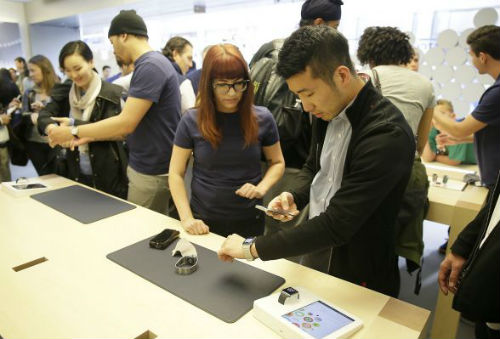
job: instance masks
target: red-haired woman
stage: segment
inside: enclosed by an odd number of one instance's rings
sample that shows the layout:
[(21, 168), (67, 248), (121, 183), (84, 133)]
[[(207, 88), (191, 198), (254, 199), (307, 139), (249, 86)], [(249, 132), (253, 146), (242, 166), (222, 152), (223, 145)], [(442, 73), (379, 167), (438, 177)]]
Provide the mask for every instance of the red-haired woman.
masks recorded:
[[(249, 86), (250, 79), (247, 65), (237, 47), (230, 44), (216, 45), (209, 49), (203, 63), (199, 92), (199, 103), (195, 109), (188, 110), (179, 123), (175, 138), (169, 172), (169, 186), (183, 226), (190, 234), (204, 234), (210, 231), (225, 236), (235, 233), (248, 237), (262, 234), (264, 229), (264, 214), (254, 208), (266, 193), (282, 176), (285, 165), (280, 146), (276, 124), (270, 112), (264, 107), (253, 106), (253, 86)], [(191, 152), (194, 156), (191, 203), (189, 202), (184, 184), (184, 175)], [(261, 170), (261, 155), (262, 151), (270, 166), (263, 178)]]

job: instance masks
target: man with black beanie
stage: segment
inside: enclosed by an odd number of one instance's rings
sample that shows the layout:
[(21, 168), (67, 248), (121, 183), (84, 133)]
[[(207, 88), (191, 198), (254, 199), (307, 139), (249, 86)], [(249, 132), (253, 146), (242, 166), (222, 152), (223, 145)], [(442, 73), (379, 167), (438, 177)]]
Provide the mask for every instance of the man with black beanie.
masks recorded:
[(103, 140), (115, 140), (126, 136), (129, 149), (129, 164), (127, 171), (129, 182), (128, 200), (137, 204), (165, 214), (174, 206), (169, 206), (171, 198), (168, 186), (168, 171), (174, 136), (180, 117), (180, 99), (179, 86), (176, 73), (171, 63), (159, 52), (153, 50), (149, 44), (147, 28), (142, 18), (133, 10), (122, 10), (111, 22), (108, 35), (116, 57), (126, 64), (134, 63), (135, 69), (131, 82), (127, 100), (120, 115), (94, 123), (73, 127), (54, 129), (58, 133), (49, 133), (50, 144), (62, 144), (71, 140), (73, 146)]

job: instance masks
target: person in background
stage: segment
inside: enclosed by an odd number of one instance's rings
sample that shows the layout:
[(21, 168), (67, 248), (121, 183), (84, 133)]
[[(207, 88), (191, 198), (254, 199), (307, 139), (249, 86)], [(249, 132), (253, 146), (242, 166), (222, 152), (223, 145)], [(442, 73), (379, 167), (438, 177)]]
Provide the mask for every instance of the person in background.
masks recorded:
[(111, 67), (108, 65), (104, 65), (102, 68), (102, 79), (106, 81), (111, 75)]
[(471, 32), (467, 38), (467, 43), (470, 47), (469, 53), (472, 59), (472, 63), (480, 74), (487, 74), (496, 80), (483, 94), (473, 112), (465, 117), (465, 119), (459, 122), (452, 118), (446, 113), (439, 110), (434, 111), (434, 126), (442, 132), (460, 141), (469, 139), (472, 134), (474, 135), (474, 143), (481, 179), (484, 185), (491, 189), (496, 181), (496, 176), (500, 169), (500, 61), (500, 27), (493, 25), (485, 25)]
[(177, 36), (170, 39), (162, 50), (162, 52), (171, 62), (177, 72), (180, 86), (181, 100), (181, 112), (183, 113), (188, 109), (194, 107), (196, 99), (195, 93), (191, 81), (186, 77), (186, 73), (192, 65), (193, 51), (191, 43), (187, 40)]
[(295, 227), (271, 234), (247, 239), (234, 235), (229, 236), (222, 245), (218, 253), (220, 260), (229, 261), (238, 258), (269, 260), (299, 255), (327, 248), (333, 249), (328, 272), (337, 277), (365, 287), (394, 297), (398, 295), (400, 282), (397, 256), (395, 252), (396, 219), (402, 197), (409, 178), (415, 153), (415, 145), (412, 131), (399, 110), (376, 90), (370, 82), (365, 82), (357, 75), (350, 57), (347, 39), (336, 30), (325, 25), (303, 27), (293, 33), (285, 42), (279, 55), (278, 74), (285, 79), (290, 89), (300, 97), (305, 110), (314, 114), (312, 144), (307, 161), (294, 183), (269, 203), (268, 208), (281, 210), (292, 215), (270, 214), (279, 220), (291, 220), (308, 202), (310, 206), (309, 219)]
[(63, 144), (69, 142), (76, 146), (101, 140), (121, 140), (126, 135), (129, 154), (129, 162), (127, 170), (129, 185), (127, 200), (160, 213), (168, 214), (172, 212), (170, 201), (171, 197), (168, 185), (168, 171), (175, 132), (181, 116), (179, 85), (177, 75), (171, 63), (160, 53), (153, 50), (148, 41), (148, 31), (143, 19), (133, 10), (122, 10), (112, 21), (109, 29), (108, 36), (114, 50), (115, 56), (125, 63), (134, 63), (135, 67), (127, 100), (120, 114), (103, 120), (79, 126), (78, 129), (62, 126), (53, 129), (48, 136), (52, 144)]
[(7, 127), (11, 120), (11, 115), (7, 114), (6, 111), (9, 105), (16, 97), (20, 95), (19, 89), (12, 80), (9, 71), (2, 67), (0, 70), (0, 182), (5, 181), (11, 181), (11, 176), (9, 164), (10, 160), (8, 151), (7, 144), (10, 139)]
[(121, 61), (117, 59), (117, 62), (121, 70), (121, 72), (117, 78), (109, 82), (111, 82), (124, 88), (125, 92), (128, 93), (133, 74), (134, 68), (134, 64), (132, 63), (130, 64), (126, 64)]
[[(197, 69), (190, 72), (186, 75), (189, 80), (191, 81), (193, 89), (195, 95), (198, 95), (199, 84), (201, 77), (202, 69), (200, 68), (201, 69)], [(202, 55), (202, 56), (203, 61), (205, 57), (207, 52), (213, 45), (207, 45), (203, 50)]]
[[(443, 134), (433, 126), (432, 126), (427, 143), (422, 154), (422, 159), (427, 162), (437, 161), (452, 166), (463, 164), (477, 164), (477, 162), (474, 151), (474, 143), (452, 143), (452, 141), (447, 141), (446, 144), (441, 140), (450, 140), (447, 136)], [(452, 103), (447, 100), (441, 99), (437, 101), (436, 109), (447, 114), (451, 118), (455, 119), (456, 117)]]
[(23, 121), (26, 126), (23, 137), (25, 141), (26, 151), (36, 170), (39, 176), (47, 174), (54, 173), (54, 167), (55, 153), (48, 144), (48, 140), (46, 136), (42, 136), (38, 130), (37, 123), (39, 112), (51, 101), (50, 96), (53, 88), (59, 80), (49, 59), (42, 55), (36, 55), (29, 60), (28, 67), (30, 73), (30, 77), (34, 84), (32, 88), (27, 90), (24, 95), (22, 103)]
[[(38, 123), (40, 131), (50, 135), (52, 130), (65, 128), (75, 130), (91, 123), (104, 120), (119, 114), (121, 106), (122, 87), (111, 84), (100, 78), (94, 70), (93, 54), (88, 45), (82, 41), (73, 41), (66, 44), (61, 50), (59, 56), (60, 67), (64, 69), (65, 73), (73, 82), (67, 97), (70, 109), (69, 118), (56, 118), (64, 114), (60, 111), (63, 106), (56, 101), (48, 103), (39, 114)], [(100, 141), (89, 144), (83, 144), (76, 147), (67, 142), (60, 145), (71, 148), (66, 154), (68, 177), (74, 180), (121, 198), (127, 197), (127, 177), (126, 172), (127, 158), (122, 141)]]
[(17, 77), (17, 72), (15, 68), (9, 68), (10, 75), (13, 82), (16, 83), (18, 76)]
[[(229, 44), (212, 46), (208, 51), (203, 63), (198, 106), (184, 114), (177, 130), (169, 169), (169, 183), (182, 225), (186, 231), (192, 234), (204, 234), (210, 231), (225, 236), (234, 233), (247, 237), (264, 234), (264, 216), (254, 205), (262, 203), (262, 198), (283, 174), (284, 166), (276, 124), (270, 112), (264, 107), (253, 106), (253, 88), (248, 86), (250, 79), (247, 65), (236, 46)], [(188, 201), (184, 181), (187, 162), (193, 152), (194, 157), (191, 202)], [(262, 152), (269, 164), (267, 172), (262, 177), (260, 161)]]
[(414, 159), (411, 175), (403, 197), (397, 221), (396, 252), (399, 256), (406, 258), (408, 272), (411, 272), (421, 267), (421, 261), (424, 247), (423, 236), (423, 223), (425, 216), (428, 190), (429, 184), (425, 166), (421, 162), (420, 157), (427, 142), (435, 104), (435, 98), (433, 86), (427, 78), (417, 72), (411, 71), (406, 66), (414, 54), (414, 50), (409, 41), (409, 36), (394, 27), (385, 27), (375, 26), (366, 28), (359, 40), (357, 56), (361, 64), (370, 66), (369, 76), (375, 87), (400, 110), (412, 130), (416, 144), (417, 152)]
[(419, 53), (417, 49), (413, 47), (412, 52), (413, 50), (412, 56), (409, 62), (409, 63), (406, 64), (406, 67), (411, 70), (417, 72), (419, 71)]
[(16, 57), (15, 60), (15, 64), (17, 71), (17, 75), (18, 75), (16, 83), (17, 87), (18, 86), (20, 93), (24, 93), (26, 90), (30, 89), (33, 85), (29, 77), (29, 71), (27, 66), (26, 61), (23, 57)]
[(450, 292), (454, 294), (452, 307), (466, 318), (475, 322), (475, 338), (500, 339), (500, 220), (500, 177), (497, 173), (497, 178), (491, 191), (487, 201), (474, 220), (470, 222), (458, 236), (450, 251), (441, 264), (438, 276), (438, 281), (441, 291), (446, 295)]

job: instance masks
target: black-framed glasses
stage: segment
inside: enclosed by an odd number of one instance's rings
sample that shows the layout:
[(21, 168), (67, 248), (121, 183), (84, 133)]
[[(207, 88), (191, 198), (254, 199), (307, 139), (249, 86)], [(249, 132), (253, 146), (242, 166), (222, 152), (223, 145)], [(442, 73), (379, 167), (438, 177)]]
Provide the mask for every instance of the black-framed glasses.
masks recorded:
[(214, 83), (213, 86), (214, 90), (219, 94), (224, 95), (230, 92), (231, 87), (235, 92), (240, 93), (245, 91), (248, 87), (249, 80), (242, 80), (232, 83)]

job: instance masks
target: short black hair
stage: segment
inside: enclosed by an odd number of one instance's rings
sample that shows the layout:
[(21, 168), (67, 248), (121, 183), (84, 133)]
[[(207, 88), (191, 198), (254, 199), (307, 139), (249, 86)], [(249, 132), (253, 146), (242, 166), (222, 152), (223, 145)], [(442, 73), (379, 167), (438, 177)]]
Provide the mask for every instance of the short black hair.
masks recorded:
[(493, 25), (486, 25), (476, 29), (468, 36), (466, 41), (469, 46), (473, 52), (477, 55), (481, 52), (488, 54), (496, 60), (500, 60), (500, 27)]
[(65, 58), (74, 54), (80, 55), (85, 61), (89, 62), (93, 60), (93, 54), (89, 46), (84, 42), (80, 40), (75, 41), (71, 41), (64, 45), (60, 52), (59, 57), (59, 64), (60, 68), (64, 69), (64, 64)]
[(409, 36), (395, 27), (387, 27), (376, 26), (366, 28), (359, 41), (357, 56), (361, 64), (370, 64), (371, 66), (386, 65), (401, 65), (409, 63), (415, 53), (411, 45)]
[(103, 72), (105, 69), (110, 69), (112, 68), (108, 65), (104, 65), (102, 68)]
[(347, 39), (339, 32), (335, 29), (325, 25), (319, 25), (317, 26), (304, 26), (295, 31), (290, 37), (286, 39), (279, 54), (279, 59), (277, 67), (277, 73), (286, 79), (304, 71), (308, 65), (311, 67), (312, 75), (320, 78), (329, 84), (333, 86), (333, 75), (335, 70), (341, 65), (345, 66), (350, 70), (351, 74), (356, 75), (354, 67), (349, 54), (349, 48)]

